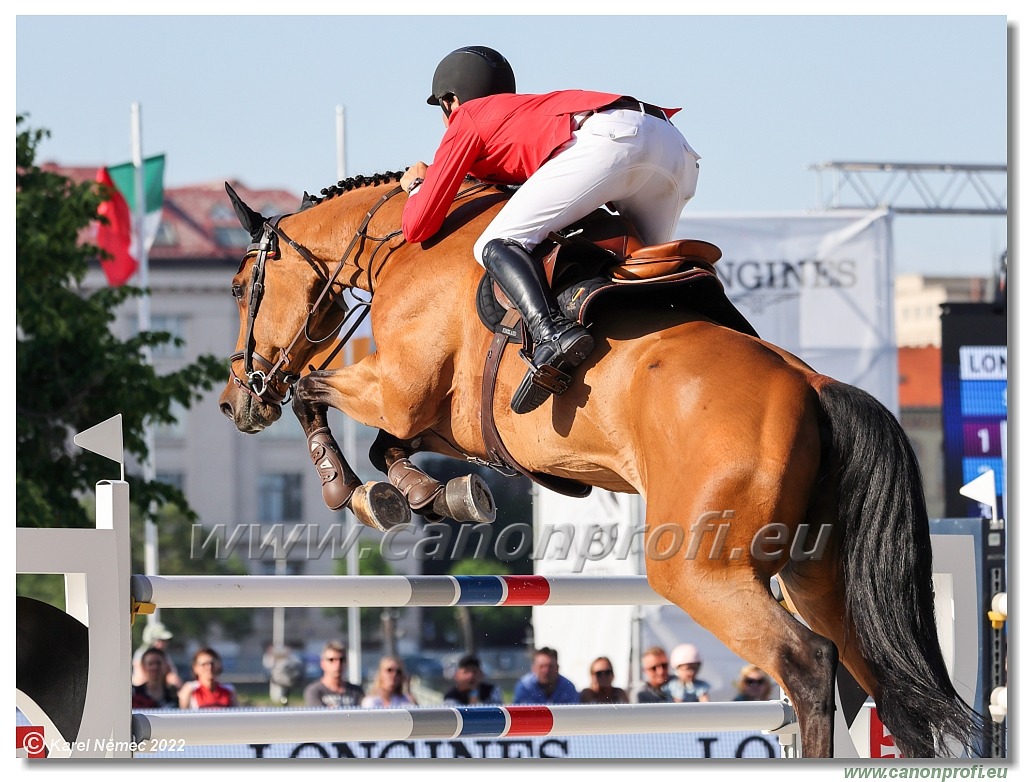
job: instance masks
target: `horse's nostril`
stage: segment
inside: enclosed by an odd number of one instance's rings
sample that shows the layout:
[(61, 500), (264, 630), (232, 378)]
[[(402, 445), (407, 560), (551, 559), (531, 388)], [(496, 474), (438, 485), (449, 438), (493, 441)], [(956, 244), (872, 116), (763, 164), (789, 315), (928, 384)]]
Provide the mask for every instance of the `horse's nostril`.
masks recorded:
[(220, 409), (223, 414), (227, 417), (233, 419), (233, 408), (229, 402), (222, 402), (220, 405)]

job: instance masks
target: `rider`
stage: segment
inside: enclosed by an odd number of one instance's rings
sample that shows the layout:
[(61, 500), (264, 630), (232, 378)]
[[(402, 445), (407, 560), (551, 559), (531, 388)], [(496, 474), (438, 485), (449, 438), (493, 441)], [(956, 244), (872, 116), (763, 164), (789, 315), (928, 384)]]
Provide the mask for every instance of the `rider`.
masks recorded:
[(580, 365), (594, 348), (594, 339), (584, 327), (564, 317), (530, 252), (552, 232), (563, 228), (608, 203), (632, 221), (645, 244), (656, 244), (670, 240), (682, 209), (696, 191), (699, 157), (668, 119), (679, 109), (663, 109), (621, 94), (574, 90), (537, 94), (517, 94), (513, 69), (499, 52), (484, 46), (466, 46), (449, 53), (436, 67), (428, 104), (441, 106), (446, 130), (431, 166), (417, 161), (400, 180), (409, 195), (401, 226), (408, 242), (424, 242), (439, 230), (466, 174), (487, 182), (520, 186), (474, 244), (474, 255), (520, 311), (534, 344), (531, 367), (512, 400), (513, 411), (526, 414), (544, 402), (550, 394), (539, 367), (564, 372)]

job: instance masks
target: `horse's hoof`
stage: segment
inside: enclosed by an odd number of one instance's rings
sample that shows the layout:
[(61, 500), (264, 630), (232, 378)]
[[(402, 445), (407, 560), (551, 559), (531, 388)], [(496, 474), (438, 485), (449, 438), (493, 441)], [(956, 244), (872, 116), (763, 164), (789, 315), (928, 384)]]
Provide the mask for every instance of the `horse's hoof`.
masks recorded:
[(359, 521), (366, 526), (385, 532), (394, 527), (411, 522), (411, 512), (408, 504), (401, 492), (390, 483), (372, 481), (355, 488), (348, 506)]
[(471, 474), (448, 481), (444, 493), (435, 500), (433, 508), (436, 514), (458, 521), (484, 523), (492, 523), (496, 517), (496, 508), (493, 496), (487, 484), (476, 474)]

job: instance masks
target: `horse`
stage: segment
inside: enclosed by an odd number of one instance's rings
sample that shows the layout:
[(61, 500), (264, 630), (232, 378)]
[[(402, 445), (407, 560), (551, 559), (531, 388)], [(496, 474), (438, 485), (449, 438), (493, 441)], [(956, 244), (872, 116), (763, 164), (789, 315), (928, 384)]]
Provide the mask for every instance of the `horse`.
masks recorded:
[[(816, 372), (796, 356), (762, 339), (722, 325), (696, 310), (635, 306), (607, 312), (591, 326), (597, 346), (567, 390), (526, 415), (514, 415), (507, 405), (526, 368), (513, 352), (503, 357), (494, 380), (494, 422), (508, 452), (525, 471), (566, 482), (641, 495), (646, 507), (644, 546), (650, 586), (779, 683), (796, 710), (802, 757), (832, 757), (836, 671), (841, 663), (876, 704), (877, 714), (907, 758), (954, 754), (981, 746), (985, 720), (958, 696), (943, 661), (935, 623), (929, 528), (919, 468), (908, 438), (893, 415), (868, 393)], [(400, 229), (405, 196), (390, 173), (341, 181), (291, 214), (266, 217), (252, 210), (227, 186), (238, 218), (253, 239), (231, 283), (240, 313), (239, 337), (219, 407), (241, 432), (257, 433), (279, 419), (286, 396), (306, 433), (329, 507), (350, 507), (363, 522), (380, 527), (401, 521), (437, 487), (407, 459), (419, 450), (479, 462), (493, 461), (481, 428), (483, 366), (493, 337), (476, 312), (475, 301), (483, 270), (472, 258), (472, 243), (508, 196), (499, 189), (475, 184), (461, 192), (438, 235), (421, 244), (406, 244)], [(376, 351), (346, 367), (313, 364), (345, 319), (344, 290), (368, 294)], [(328, 407), (383, 432), (372, 459), (388, 472), (389, 481), (363, 485), (347, 464), (326, 423)], [(817, 541), (812, 556), (786, 544), (800, 535)], [(784, 594), (781, 601), (772, 592), (773, 576)]]

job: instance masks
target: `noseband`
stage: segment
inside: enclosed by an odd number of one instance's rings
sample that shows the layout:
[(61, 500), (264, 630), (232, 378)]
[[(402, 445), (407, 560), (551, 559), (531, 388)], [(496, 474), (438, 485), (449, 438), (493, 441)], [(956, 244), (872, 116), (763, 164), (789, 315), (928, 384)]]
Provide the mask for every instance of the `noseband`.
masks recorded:
[[(312, 345), (323, 343), (339, 334), (348, 322), (353, 321), (336, 346), (320, 365), (319, 369), (326, 367), (346, 345), (355, 331), (369, 313), (370, 301), (359, 301), (350, 307), (344, 299), (333, 292), (332, 288), (353, 251), (362, 240), (371, 239), (378, 243), (366, 270), (371, 294), (384, 262), (372, 273), (373, 260), (384, 243), (401, 232), (397, 230), (383, 237), (368, 237), (367, 228), (374, 213), (389, 199), (403, 191), (399, 186), (385, 194), (368, 212), (330, 276), (323, 272), (317, 258), (305, 247), (291, 239), (278, 224), (286, 215), (279, 215), (265, 220), (260, 240), (248, 246), (243, 260), (255, 255), (249, 289), (244, 349), (229, 356), (233, 383), (255, 400), (280, 406), (290, 401), (294, 385), (301, 375), (288, 367), (293, 349), (302, 337)], [(283, 241), (307, 261), (324, 283), (319, 295), (308, 309), (306, 319), (274, 363), (256, 351), (254, 333), (255, 323), (265, 290), (266, 260), (280, 258), (279, 241)], [(311, 323), (324, 301), (342, 307), (345, 313), (339, 326), (320, 339), (314, 339), (310, 332)], [(234, 365), (240, 359), (243, 363), (245, 380), (235, 372)], [(275, 382), (284, 388), (283, 394), (274, 388)], [(263, 368), (255, 369), (257, 363)]]

